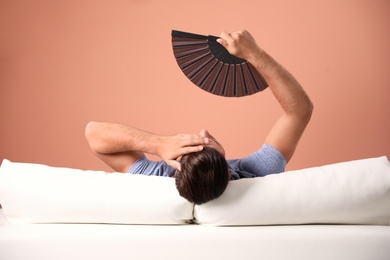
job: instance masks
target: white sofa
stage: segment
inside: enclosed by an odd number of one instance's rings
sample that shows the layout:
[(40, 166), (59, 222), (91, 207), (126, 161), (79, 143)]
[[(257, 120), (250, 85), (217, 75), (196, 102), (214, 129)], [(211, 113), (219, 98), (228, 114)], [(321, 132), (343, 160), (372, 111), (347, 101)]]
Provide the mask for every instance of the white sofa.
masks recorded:
[(390, 260), (390, 165), (386, 156), (340, 163), (271, 175), (261, 178), (239, 180), (230, 182), (224, 194), (218, 199), (199, 206), (194, 206), (179, 196), (175, 188), (173, 179), (166, 178), (73, 169), (26, 163), (16, 163), (4, 160), (0, 169), (0, 199), (3, 209), (0, 213), (0, 260), (37, 259), (200, 259), (352, 259)]

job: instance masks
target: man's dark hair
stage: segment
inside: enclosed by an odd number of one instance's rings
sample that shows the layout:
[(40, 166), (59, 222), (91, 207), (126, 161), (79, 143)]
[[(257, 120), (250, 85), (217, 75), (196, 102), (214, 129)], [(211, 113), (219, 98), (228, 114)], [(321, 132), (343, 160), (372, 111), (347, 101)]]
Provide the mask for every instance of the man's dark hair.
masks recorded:
[(219, 197), (225, 190), (229, 181), (229, 176), (226, 158), (213, 148), (205, 146), (202, 151), (185, 155), (181, 158), (181, 163), (182, 171), (176, 170), (175, 177), (176, 186), (179, 194), (190, 202), (199, 205)]

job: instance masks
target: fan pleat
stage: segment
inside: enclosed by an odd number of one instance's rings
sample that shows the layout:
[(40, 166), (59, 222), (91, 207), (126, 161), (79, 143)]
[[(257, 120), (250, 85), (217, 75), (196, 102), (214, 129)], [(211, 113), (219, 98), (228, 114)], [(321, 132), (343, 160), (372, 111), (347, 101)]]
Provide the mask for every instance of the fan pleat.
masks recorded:
[(224, 89), (223, 95), (229, 97), (231, 97), (235, 96), (236, 92), (236, 84), (235, 79), (236, 75), (236, 65), (234, 64), (230, 64), (229, 66), (229, 70), (225, 84)]
[(223, 64), (222, 68), (216, 81), (214, 85), (215, 89), (217, 95), (219, 95), (223, 96), (225, 91), (225, 84), (227, 79), (229, 68), (229, 64), (225, 64), (227, 63)]
[(194, 75), (198, 74), (212, 59), (215, 59), (212, 56), (208, 55), (207, 55), (196, 61), (182, 70), (184, 71), (182, 72), (186, 73), (187, 77), (191, 80), (193, 79)]
[(210, 61), (194, 75), (190, 78), (197, 86), (204, 87), (204, 85), (203, 83), (209, 76), (213, 70), (213, 68), (217, 65), (218, 61), (218, 60), (213, 57), (211, 57)]
[(245, 80), (243, 75), (242, 66), (243, 65), (239, 64), (237, 65), (236, 66), (236, 71), (235, 84), (236, 94), (237, 96), (241, 96), (248, 95), (247, 90), (246, 92), (246, 87)]
[(187, 55), (177, 59), (179, 65), (181, 69), (185, 69), (185, 68), (203, 58), (208, 55), (210, 54), (209, 50), (205, 50), (201, 51)]
[(215, 83), (218, 78), (219, 75), (223, 65), (223, 63), (218, 61), (210, 72), (209, 75), (204, 81), (201, 86), (201, 88), (211, 93), (215, 93), (213, 91), (215, 88)]
[(188, 45), (179, 46), (174, 49), (174, 53), (177, 58), (180, 58), (187, 55), (199, 52), (206, 50), (208, 50), (208, 45), (206, 44), (201, 44), (203, 45), (199, 45), (195, 46), (194, 45), (186, 46)]
[(185, 45), (194, 45), (207, 43), (208, 41), (207, 37), (201, 39), (197, 39), (186, 37), (172, 37), (172, 39), (173, 47)]

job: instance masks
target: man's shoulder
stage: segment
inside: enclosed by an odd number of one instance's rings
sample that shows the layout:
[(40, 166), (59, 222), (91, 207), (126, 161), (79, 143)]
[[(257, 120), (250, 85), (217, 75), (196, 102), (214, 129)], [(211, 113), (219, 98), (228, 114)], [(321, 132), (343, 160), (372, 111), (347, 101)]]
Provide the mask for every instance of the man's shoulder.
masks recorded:
[(130, 167), (128, 172), (134, 174), (140, 174), (152, 176), (160, 176), (171, 177), (174, 175), (175, 169), (167, 164), (165, 161), (157, 161), (148, 159), (146, 156), (144, 156), (140, 158)]

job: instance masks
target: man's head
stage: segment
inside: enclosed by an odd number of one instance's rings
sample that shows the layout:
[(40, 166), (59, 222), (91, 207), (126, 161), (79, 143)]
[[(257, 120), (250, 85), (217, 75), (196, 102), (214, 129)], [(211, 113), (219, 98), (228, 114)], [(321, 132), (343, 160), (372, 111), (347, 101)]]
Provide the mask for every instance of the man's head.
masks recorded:
[(200, 134), (201, 135), (209, 139), (209, 144), (204, 147), (202, 151), (185, 155), (181, 159), (181, 171), (177, 170), (175, 174), (176, 182), (176, 186), (180, 195), (189, 201), (195, 204), (202, 204), (219, 197), (225, 190), (229, 181), (229, 173), (226, 160), (224, 154), (224, 150), (220, 144), (205, 130), (202, 130)]

